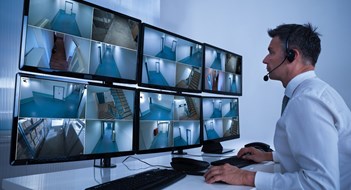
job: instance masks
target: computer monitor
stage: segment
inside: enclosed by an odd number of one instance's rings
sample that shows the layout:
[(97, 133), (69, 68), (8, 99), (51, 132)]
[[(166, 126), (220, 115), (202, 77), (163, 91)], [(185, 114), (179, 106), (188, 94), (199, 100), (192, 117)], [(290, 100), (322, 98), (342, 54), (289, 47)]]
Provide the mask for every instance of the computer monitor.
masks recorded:
[(213, 46), (208, 44), (204, 44), (204, 60), (203, 91), (206, 92), (220, 94), (242, 96), (242, 56), (232, 52)]
[(200, 147), (202, 143), (202, 119), (201, 121), (202, 104), (201, 97), (196, 95), (190, 95), (170, 93), (155, 91), (139, 90), (139, 100), (138, 129), (137, 135), (138, 143), (138, 148), (137, 153), (150, 153), (170, 151), (173, 153), (184, 154), (183, 150), (191, 148)]
[(201, 92), (202, 88), (203, 58), (203, 47), (202, 43), (151, 25), (143, 23), (141, 33), (141, 44), (139, 62), (139, 72), (138, 76), (140, 77), (138, 81), (140, 86), (163, 89), (178, 91), (197, 92)]
[(201, 151), (208, 153), (223, 153), (228, 152), (234, 149), (225, 149), (221, 146), (220, 142), (228, 140), (235, 139), (240, 137), (239, 122), (239, 102), (238, 98), (232, 97), (203, 97), (203, 124), (204, 144)]
[[(136, 90), (128, 87), (107, 85), (87, 82), (70, 78), (61, 78), (18, 73), (16, 81), (11, 147), (10, 165), (16, 165), (58, 162), (73, 161), (92, 159), (104, 159), (109, 160), (113, 157), (134, 154), (133, 133), (134, 135), (135, 111), (134, 106)], [(104, 163), (108, 166), (110, 163)]]
[(19, 69), (23, 70), (63, 76), (82, 78), (92, 80), (129, 83), (136, 84), (137, 76), (137, 66), (140, 20), (84, 1), (68, 0), (24, 0), (23, 25)]

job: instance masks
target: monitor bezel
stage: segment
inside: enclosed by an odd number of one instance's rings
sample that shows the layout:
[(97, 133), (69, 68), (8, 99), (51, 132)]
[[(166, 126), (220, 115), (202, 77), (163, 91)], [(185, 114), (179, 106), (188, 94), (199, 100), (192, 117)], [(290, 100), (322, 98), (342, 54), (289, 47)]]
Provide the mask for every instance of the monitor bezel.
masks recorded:
[[(202, 91), (205, 92), (213, 94), (227, 95), (234, 96), (242, 96), (243, 94), (243, 56), (238, 54), (224, 49), (207, 43), (204, 43), (203, 52), (203, 66)], [(206, 59), (205, 61), (206, 55), (206, 49), (207, 47), (210, 48), (230, 54), (231, 54), (238, 57), (241, 61), (240, 60), (241, 64), (240, 68), (241, 72), (241, 78), (240, 85), (241, 89), (240, 92), (219, 91), (218, 91), (207, 89), (205, 88), (206, 74), (205, 76), (206, 68)]]
[[(240, 137), (241, 130), (240, 129), (241, 125), (240, 124), (240, 108), (239, 99), (238, 97), (220, 96), (215, 96), (211, 95), (209, 96), (203, 96), (202, 99), (202, 103), (203, 103), (205, 99), (222, 99), (220, 100), (227, 99), (235, 99), (237, 100), (237, 104), (238, 110), (237, 109), (238, 115), (238, 131), (239, 131), (237, 135), (233, 135), (225, 137), (224, 136), (219, 138), (213, 139), (206, 139), (206, 141), (204, 136), (205, 134), (204, 130), (205, 132), (204, 126), (205, 122), (205, 118), (203, 117), (202, 125), (203, 137), (204, 140), (203, 141), (204, 143), (209, 142), (216, 142), (220, 143), (221, 142), (235, 139), (239, 139)], [(223, 119), (224, 117), (222, 116), (221, 118)], [(204, 115), (202, 112), (202, 116)]]
[[(142, 23), (141, 25), (140, 34), (139, 50), (138, 67), (138, 72), (137, 76), (139, 77), (137, 80), (139, 86), (149, 88), (157, 89), (174, 91), (179, 92), (202, 93), (202, 86), (204, 62), (204, 54), (203, 56), (204, 51), (202, 50), (202, 53), (201, 67), (200, 69), (202, 73), (201, 73), (199, 89), (196, 89), (184, 88), (173, 86), (165, 86), (146, 83), (145, 84), (142, 80), (143, 76), (143, 68), (144, 46), (144, 40), (145, 28), (146, 28), (170, 35), (176, 38), (196, 44), (201, 46), (202, 49), (204, 48), (204, 44), (201, 42), (189, 38), (162, 28), (146, 23)], [(179, 62), (175, 61), (174, 60), (175, 64), (179, 64)]]
[[(32, 0), (24, 0), (23, 13), (22, 18), (22, 25), (20, 41), (20, 48), (18, 68), (21, 71), (28, 71), (37, 73), (54, 75), (59, 76), (63, 76), (83, 79), (90, 80), (102, 81), (107, 82), (113, 82), (131, 84), (137, 84), (138, 74), (138, 64), (140, 36), (141, 26), (142, 22), (140, 19), (109, 9), (89, 2), (78, 0), (72, 0), (72, 1), (91, 7), (93, 11), (93, 9), (98, 9), (118, 16), (127, 19), (129, 19), (137, 23), (139, 28), (137, 40), (138, 40), (137, 45), (135, 61), (135, 79), (120, 78), (100, 75), (89, 73), (83, 73), (64, 71), (55, 69), (33, 66), (25, 65), (24, 61), (26, 42), (26, 37), (28, 26), (29, 7)], [(94, 42), (100, 42), (92, 39), (92, 35), (88, 38), (84, 37), (79, 37), (85, 40), (89, 40), (90, 44)], [(66, 35), (70, 35), (76, 38), (76, 36), (58, 31), (52, 30), (53, 32), (57, 32)], [(101, 42), (107, 44), (109, 43)]]
[[(136, 146), (134, 137), (136, 120), (136, 112), (135, 110), (136, 106), (135, 102), (137, 98), (137, 90), (134, 88), (118, 85), (113, 85), (110, 83), (97, 83), (93, 81), (86, 81), (74, 78), (62, 77), (43, 75), (37, 75), (26, 73), (20, 73), (22, 72), (16, 74), (15, 85), (15, 94), (14, 98), (12, 126), (11, 132), (10, 155), (10, 160), (9, 158), (10, 165), (32, 165), (37, 164), (58, 163), (65, 162), (78, 161), (98, 159), (110, 159), (114, 157), (118, 157), (130, 155), (134, 155), (136, 151)], [(30, 78), (47, 80), (72, 83), (86, 85), (91, 85), (100, 87), (115, 88), (132, 91), (134, 92), (134, 104), (133, 106), (134, 110), (132, 118), (132, 128), (133, 132), (132, 137), (132, 145), (131, 150), (129, 150), (118, 152), (92, 153), (64, 157), (44, 159), (17, 159), (17, 141), (19, 130), (18, 132), (19, 113), (20, 87), (21, 77), (26, 77)], [(105, 121), (104, 119), (100, 119), (98, 120)], [(89, 119), (85, 119), (86, 122)]]
[[(179, 154), (183, 154), (183, 150), (201, 147), (203, 144), (203, 131), (202, 124), (203, 126), (202, 107), (202, 96), (195, 94), (178, 93), (152, 89), (154, 90), (148, 89), (138, 89), (137, 92), (137, 109), (135, 110), (139, 110), (136, 114), (136, 122), (137, 120), (136, 127), (136, 131), (134, 139), (136, 140), (135, 144), (137, 145), (136, 154), (158, 153), (163, 152), (171, 152), (177, 154), (177, 151)], [(157, 93), (169, 95), (180, 96), (186, 96), (190, 97), (199, 98), (200, 102), (199, 124), (200, 126), (199, 132), (200, 130), (200, 135), (199, 140), (200, 140), (199, 144), (188, 145), (184, 146), (179, 146), (175, 147), (175, 146), (171, 147), (152, 149), (145, 149), (141, 150), (140, 147), (139, 143), (140, 124), (140, 95), (141, 92), (152, 93)], [(175, 120), (170, 120), (173, 121)]]

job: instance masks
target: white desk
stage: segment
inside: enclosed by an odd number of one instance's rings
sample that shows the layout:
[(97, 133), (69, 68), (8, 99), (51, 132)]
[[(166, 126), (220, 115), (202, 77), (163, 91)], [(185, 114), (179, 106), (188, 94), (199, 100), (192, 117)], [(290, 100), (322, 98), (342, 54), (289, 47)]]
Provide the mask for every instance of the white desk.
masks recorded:
[[(92, 186), (115, 179), (119, 178), (143, 171), (148, 169), (140, 169), (148, 166), (140, 161), (130, 158), (124, 163), (117, 163), (117, 168), (107, 169), (102, 169), (93, 167), (57, 172), (9, 178), (3, 179), (2, 186), (3, 190), (24, 190), (33, 189), (38, 190), (42, 189), (59, 190), (65, 189), (74, 190), (81, 190), (86, 188)], [(189, 189), (189, 187), (196, 187), (196, 189), (223, 189), (221, 190), (230, 189), (252, 189), (252, 187), (242, 186), (235, 186), (217, 183), (215, 184), (208, 184), (204, 182), (204, 178), (201, 176), (192, 176), (188, 175), (188, 176), (166, 188), (168, 190), (177, 189), (175, 190), (184, 189)], [(271, 162), (261, 164), (257, 164), (245, 167), (244, 169), (255, 171), (263, 171), (270, 172), (279, 171), (279, 165), (274, 164)], [(143, 159), (147, 163), (155, 165), (163, 165), (170, 166), (172, 155), (170, 154), (160, 156), (151, 158)], [(220, 158), (201, 156), (193, 156), (193, 151), (186, 151), (190, 154), (185, 156), (201, 160), (210, 161), (216, 160)], [(129, 170), (125, 165), (132, 169), (139, 169), (137, 170)], [(223, 155), (224, 156), (232, 155), (235, 153)], [(199, 154), (199, 151), (194, 151), (198, 154)]]

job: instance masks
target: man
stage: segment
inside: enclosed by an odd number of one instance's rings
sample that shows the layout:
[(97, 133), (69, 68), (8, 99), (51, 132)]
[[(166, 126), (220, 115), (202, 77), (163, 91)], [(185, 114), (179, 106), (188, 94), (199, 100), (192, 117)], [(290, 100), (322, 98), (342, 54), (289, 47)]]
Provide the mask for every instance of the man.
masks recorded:
[(229, 164), (211, 167), (204, 176), (207, 183), (213, 183), (217, 181), (222, 181), (231, 184), (255, 186), (259, 189), (351, 189), (351, 112), (339, 94), (331, 87), (316, 76), (314, 70), (321, 48), (319, 35), (311, 25), (283, 24), (272, 30), (267, 31), (271, 39), (268, 49), (269, 53), (262, 62), (267, 65), (268, 74), (265, 79), (279, 80), (285, 88), (285, 101), (286, 106), (283, 108), (281, 118), (277, 121), (274, 139), (275, 152), (263, 152), (252, 147), (242, 149), (237, 153), (240, 157), (258, 162), (265, 161), (272, 161), (279, 162), (282, 169), (281, 173), (254, 172), (240, 169)]

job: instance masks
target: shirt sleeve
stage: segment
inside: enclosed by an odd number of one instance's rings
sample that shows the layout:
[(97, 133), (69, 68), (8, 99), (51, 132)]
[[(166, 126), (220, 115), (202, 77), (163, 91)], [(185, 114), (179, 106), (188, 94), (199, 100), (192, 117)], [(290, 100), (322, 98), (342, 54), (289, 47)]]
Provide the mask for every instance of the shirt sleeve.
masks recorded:
[(273, 186), (274, 175), (273, 173), (269, 173), (257, 171), (255, 177), (255, 183), (254, 181), (257, 190), (263, 189), (267, 189), (267, 190), (272, 188)]
[[(334, 125), (334, 119), (335, 114), (328, 107), (319, 97), (313, 96), (303, 96), (290, 101), (286, 111), (289, 114), (284, 114), (279, 127), (283, 127), (285, 131), (288, 144), (284, 148), (289, 149), (292, 158), (297, 164), (292, 166), (285, 162), (284, 157), (275, 156), (274, 159), (278, 159), (286, 171), (283, 173), (268, 173), (256, 172), (255, 183), (257, 189), (339, 189), (340, 183), (339, 177), (338, 156), (338, 133)], [(279, 140), (275, 140), (275, 143), (279, 143)]]

